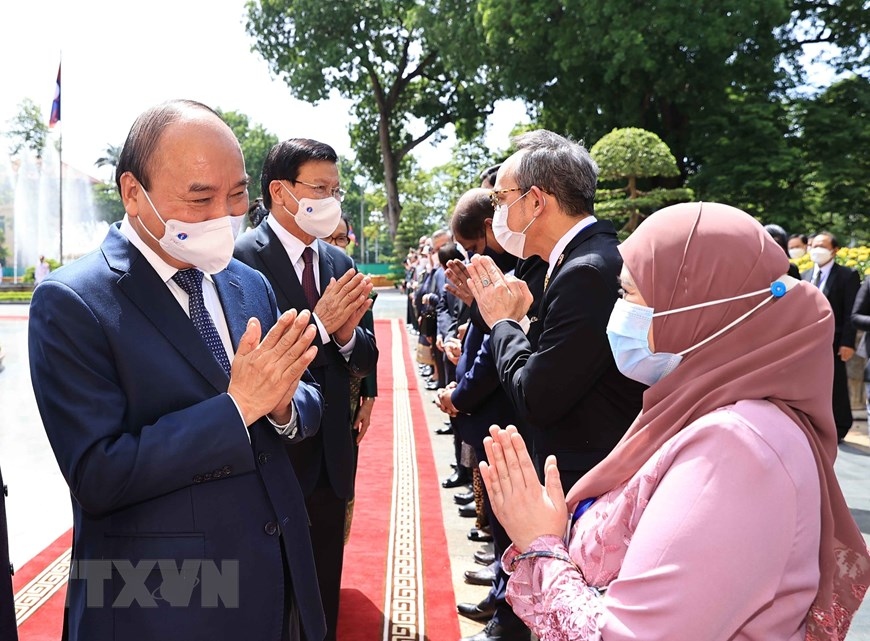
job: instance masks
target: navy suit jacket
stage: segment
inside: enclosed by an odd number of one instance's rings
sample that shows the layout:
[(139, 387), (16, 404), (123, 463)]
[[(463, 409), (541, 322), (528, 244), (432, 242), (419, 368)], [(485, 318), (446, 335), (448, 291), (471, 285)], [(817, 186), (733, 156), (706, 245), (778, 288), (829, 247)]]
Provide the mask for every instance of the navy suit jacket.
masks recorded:
[[(350, 376), (364, 377), (374, 369), (377, 362), (378, 352), (373, 333), (359, 325), (355, 330), (356, 342), (348, 361), (341, 355), (335, 342), (322, 343), (319, 331), (314, 342), (319, 352), (309, 368), (324, 396), (324, 411), (319, 432), (315, 436), (287, 450), (306, 497), (313, 493), (325, 464), (331, 486), (337, 496), (348, 499), (353, 496), (355, 469), (354, 436), (351, 429)], [(237, 240), (235, 254), (238, 259), (263, 273), (274, 289), (279, 310), (283, 312), (293, 308), (300, 311), (309, 308), (304, 291), (285, 249), (268, 224), (264, 222), (252, 231), (245, 233)], [(353, 262), (342, 250), (318, 240), (318, 257), (321, 292), (327, 286), (330, 278), (338, 278), (354, 266)]]
[(486, 460), (483, 445), (484, 438), (489, 435), (489, 427), (494, 424), (503, 428), (510, 424), (517, 425), (516, 415), (508, 397), (501, 385), (499, 373), (492, 355), (489, 336), (470, 323), (463, 344), (463, 351), (457, 364), (456, 377), (457, 384), (451, 394), (451, 400), (455, 408), (460, 412), (453, 420), (454, 426), (458, 429), (460, 438), (474, 448), (479, 460)]
[[(303, 495), (286, 454), (284, 441), (265, 418), (250, 426), (250, 440), (233, 400), (225, 393), (230, 381), (173, 295), (141, 253), (113, 225), (100, 249), (54, 272), (35, 291), (30, 311), (29, 346), (32, 379), (38, 407), (52, 448), (71, 491), (74, 523), (73, 564), (66, 608), (64, 636), (74, 640), (110, 639), (139, 640), (195, 638), (280, 640), (282, 633), (286, 587), (292, 586), (295, 603), (308, 639), (323, 639), (325, 627), (309, 536)], [(277, 312), (273, 295), (263, 276), (234, 260), (214, 278), (234, 346), (238, 342), (250, 317), (258, 318), (265, 332), (275, 323)], [(321, 418), (322, 399), (315, 385), (302, 382), (294, 398), (302, 431), (313, 431)], [(200, 564), (189, 599), (153, 563), (164, 558), (177, 573), (185, 559)], [(124, 564), (154, 566), (140, 584), (124, 575)], [(226, 589), (214, 607), (209, 607), (217, 581), (210, 568), (220, 569)], [(123, 607), (133, 592), (137, 597), (129, 607)], [(232, 594), (238, 594), (238, 607), (232, 607)], [(170, 607), (173, 601), (186, 607)]]

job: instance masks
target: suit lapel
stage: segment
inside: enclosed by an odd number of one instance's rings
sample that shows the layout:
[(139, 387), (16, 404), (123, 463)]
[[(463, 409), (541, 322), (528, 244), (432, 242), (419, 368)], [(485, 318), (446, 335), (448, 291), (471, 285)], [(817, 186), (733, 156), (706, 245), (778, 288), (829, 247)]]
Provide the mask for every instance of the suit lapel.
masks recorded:
[(334, 273), (334, 265), (333, 260), (326, 248), (327, 245), (324, 241), (316, 241), (318, 245), (319, 281), (320, 286), (319, 291), (321, 295), (329, 283), (330, 278), (334, 276), (337, 278), (341, 275)]
[(253, 315), (247, 308), (243, 289), (237, 275), (226, 269), (213, 277), (226, 320), (232, 344), (234, 351), (238, 349), (239, 342), (246, 329), (248, 319)]
[[(283, 246), (268, 224), (261, 224), (257, 229), (258, 253), (266, 271), (268, 280), (279, 295), (279, 309), (282, 313), (291, 307), (307, 307), (305, 295), (294, 268)], [(281, 307), (281, 298), (289, 302), (288, 306)]]
[(178, 352), (206, 379), (219, 391), (227, 391), (228, 378), (187, 315), (167, 287), (144, 257), (116, 228), (103, 243), (102, 250), (110, 267), (121, 274), (116, 284), (120, 289)]

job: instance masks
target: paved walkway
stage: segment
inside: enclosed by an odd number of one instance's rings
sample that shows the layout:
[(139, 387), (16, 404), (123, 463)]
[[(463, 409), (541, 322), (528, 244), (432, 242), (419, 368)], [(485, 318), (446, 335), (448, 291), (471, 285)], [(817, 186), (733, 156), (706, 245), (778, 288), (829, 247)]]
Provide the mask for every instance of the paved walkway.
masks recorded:
[[(30, 383), (26, 343), (28, 306), (24, 305), (0, 305), (0, 345), (5, 349), (4, 370), (0, 372), (0, 465), (10, 492), (7, 502), (10, 531), (10, 552), (13, 563), (19, 568), (71, 526), (71, 512), (67, 487), (58, 469), (39, 419)], [(838, 476), (851, 509), (866, 539), (870, 539), (870, 442), (864, 410), (855, 411), (856, 423), (840, 450), (836, 466)], [(466, 535), (474, 520), (460, 517), (453, 501), (454, 490), (442, 490), (440, 495), (450, 557), (452, 578), (457, 601), (477, 602), (486, 595), (486, 588), (464, 584), (464, 570), (481, 568), (473, 563), (472, 556), (482, 545), (468, 540)], [(451, 437), (434, 435), (434, 430), (442, 426), (444, 417), (431, 401), (435, 393), (422, 390), (424, 406), (439, 477), (443, 479), (450, 474), (453, 450)], [(394, 290), (383, 290), (374, 308), (377, 318), (405, 318), (404, 298)], [(870, 641), (870, 606), (866, 603), (854, 621), (848, 641)], [(471, 635), (480, 630), (482, 625), (459, 617), (461, 635)], [(413, 346), (414, 340), (409, 336), (409, 344)]]

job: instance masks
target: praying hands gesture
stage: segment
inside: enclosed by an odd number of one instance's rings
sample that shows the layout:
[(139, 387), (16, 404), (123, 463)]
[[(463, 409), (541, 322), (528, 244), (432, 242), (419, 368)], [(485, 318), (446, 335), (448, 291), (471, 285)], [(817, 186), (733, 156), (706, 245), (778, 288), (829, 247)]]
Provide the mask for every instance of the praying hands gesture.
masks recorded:
[(469, 306), (473, 303), (474, 297), (470, 288), (467, 283), (470, 276), (465, 264), (461, 261), (457, 259), (452, 259), (447, 262), (445, 269), (445, 289), (461, 300), (464, 303)]
[(291, 405), (293, 397), (303, 374), (316, 355), (317, 348), (311, 345), (317, 330), (310, 322), (310, 311), (304, 310), (298, 314), (293, 308), (281, 315), (276, 323), (261, 341), (262, 329), (256, 317), (249, 319), (245, 332), (241, 338), (233, 361), (228, 392), (236, 402), (247, 427), (268, 413), (279, 423), (287, 423), (292, 415)]
[(313, 311), (326, 330), (336, 341), (340, 345), (345, 345), (351, 338), (356, 327), (367, 310), (371, 308), (372, 302), (368, 298), (373, 288), (371, 278), (355, 271), (352, 267), (338, 279), (331, 278), (324, 290)]
[(524, 317), (531, 306), (533, 298), (526, 283), (519, 279), (505, 276), (490, 257), (475, 255), (467, 266), (469, 277), (466, 283), (472, 292), (483, 320), (491, 328), (496, 321), (504, 319), (519, 321)]
[(493, 424), (490, 428), (490, 436), (483, 441), (489, 463), (481, 461), (479, 468), (495, 515), (504, 528), (514, 545), (522, 552), (527, 551), (532, 542), (540, 536), (551, 534), (561, 537), (565, 536), (568, 514), (555, 457), (550, 455), (545, 462), (545, 486), (541, 485), (522, 437), (512, 425), (503, 430)]

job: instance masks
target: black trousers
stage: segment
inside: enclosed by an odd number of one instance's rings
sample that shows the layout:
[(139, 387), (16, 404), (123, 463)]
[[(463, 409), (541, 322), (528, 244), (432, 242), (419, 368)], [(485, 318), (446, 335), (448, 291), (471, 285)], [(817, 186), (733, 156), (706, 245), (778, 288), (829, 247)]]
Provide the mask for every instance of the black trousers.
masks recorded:
[(306, 497), (306, 505), (311, 525), (310, 532), (321, 598), (325, 614), (327, 629), (325, 641), (336, 641), (339, 605), (339, 599), (343, 561), (345, 520), (346, 516), (346, 500), (336, 496), (326, 477), (326, 470), (324, 465), (321, 481), (310, 496)]
[(835, 345), (834, 350), (833, 402), (833, 410), (838, 439), (842, 440), (851, 428), (853, 422), (849, 392), (846, 364), (837, 353), (839, 347)]

